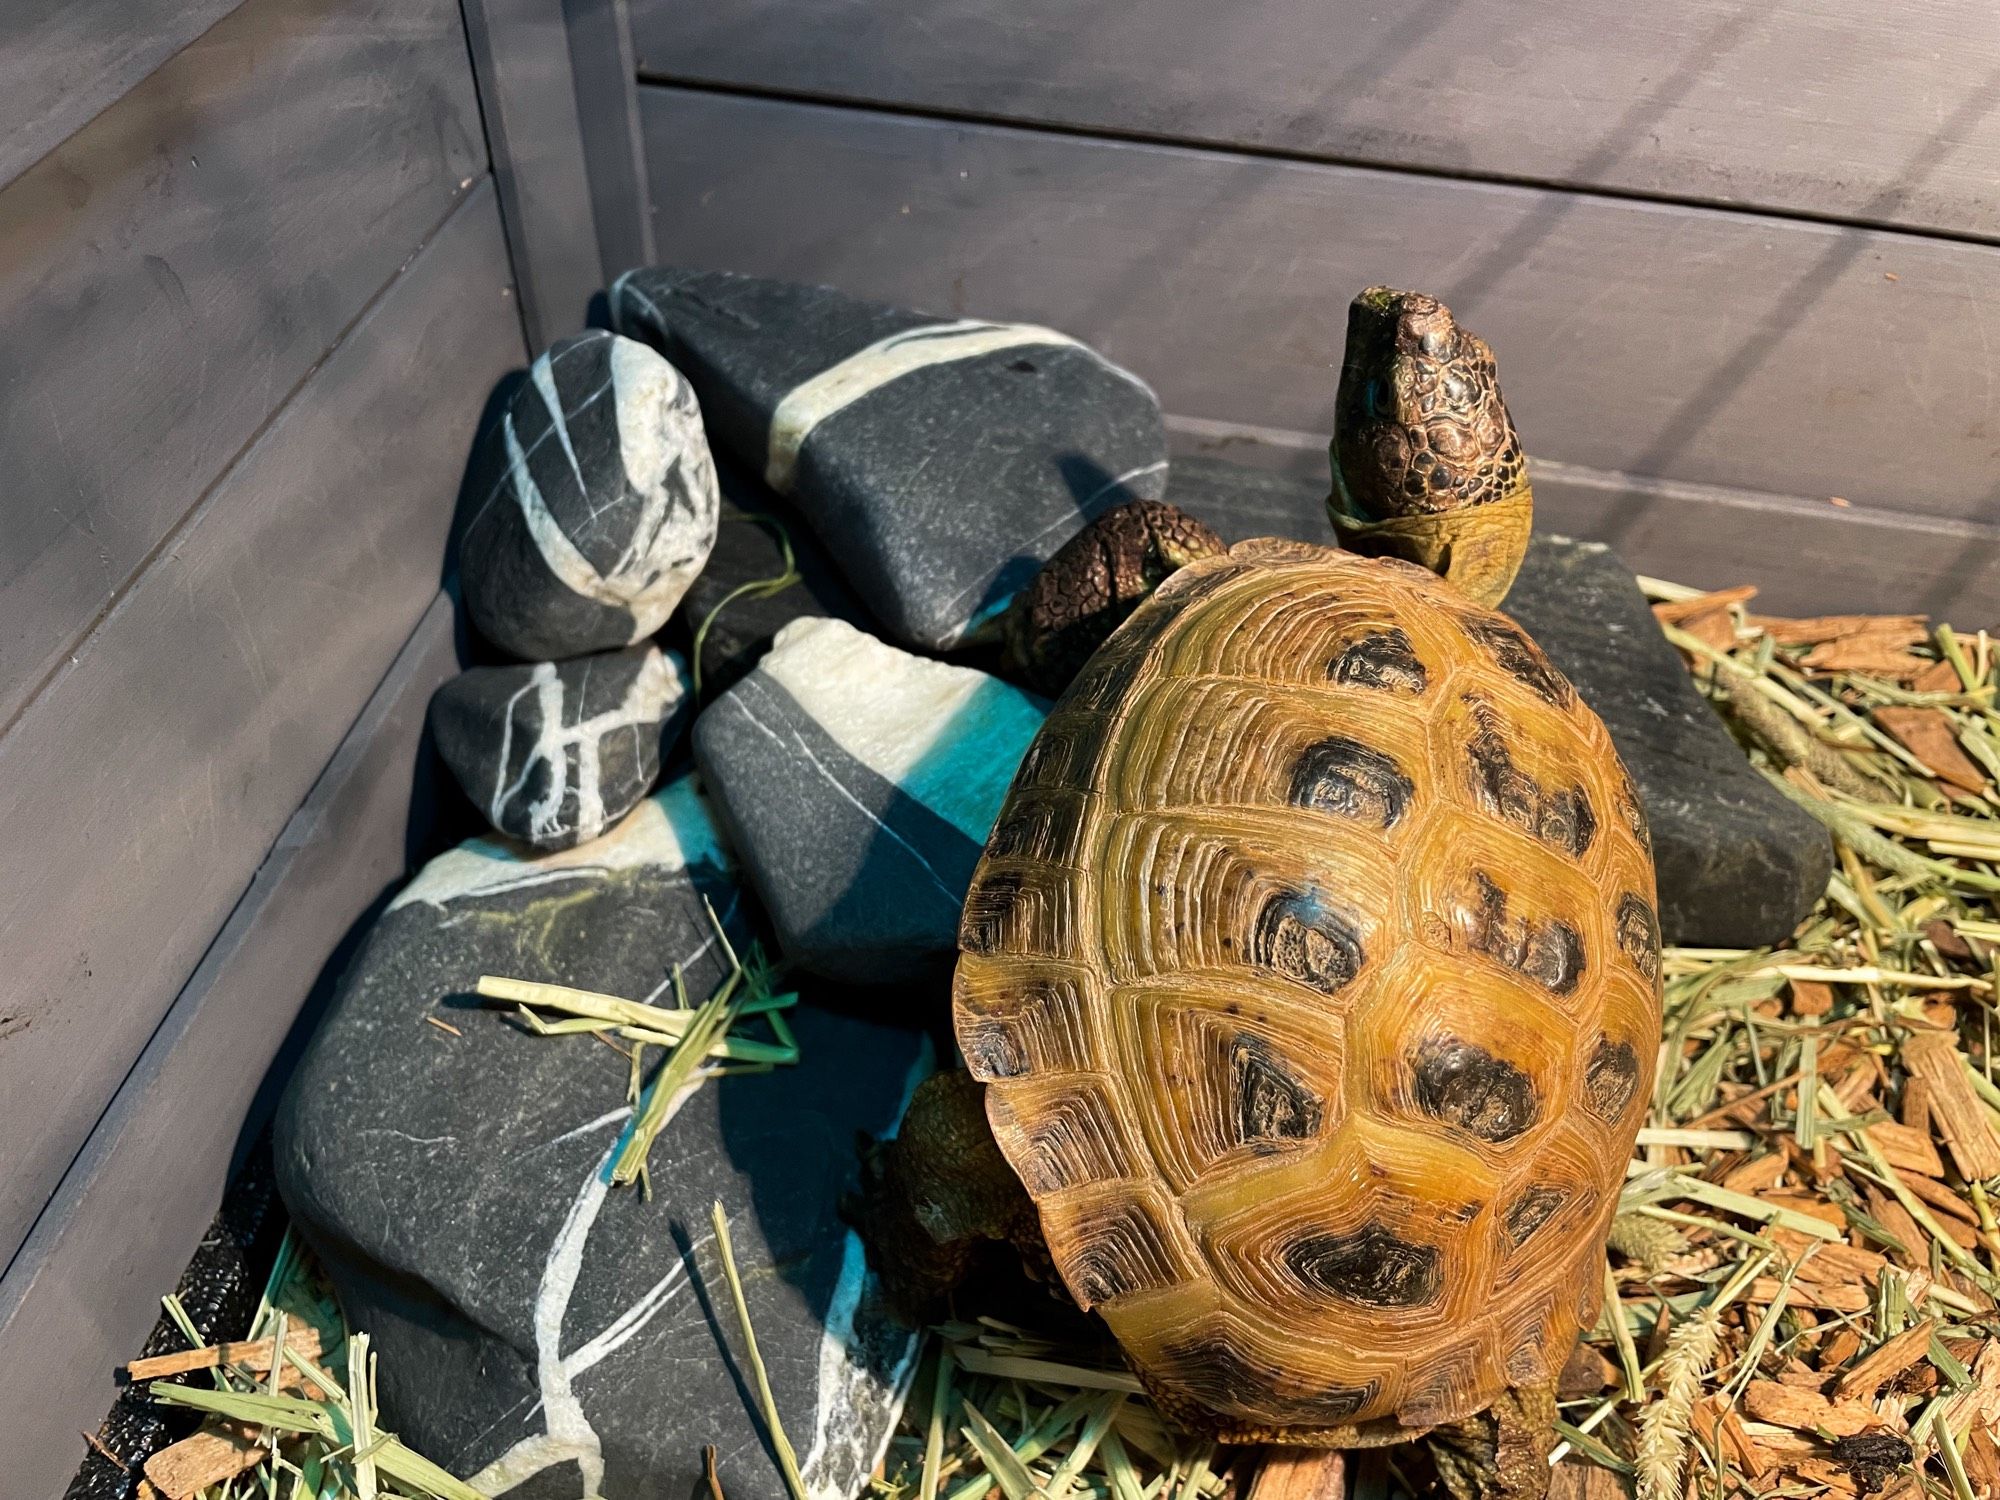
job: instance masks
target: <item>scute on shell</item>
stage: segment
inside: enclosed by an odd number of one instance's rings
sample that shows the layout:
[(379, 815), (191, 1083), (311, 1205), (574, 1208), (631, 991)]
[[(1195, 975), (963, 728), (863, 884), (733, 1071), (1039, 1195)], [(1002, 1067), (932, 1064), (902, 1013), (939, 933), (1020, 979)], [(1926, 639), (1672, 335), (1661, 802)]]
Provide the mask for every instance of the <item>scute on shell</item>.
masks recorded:
[(1008, 796), (966, 903), (953, 1005), (958, 1033), (1002, 1150), (1036, 1202), (1055, 1264), (1078, 1302), (1098, 1310), (1169, 1411), (1204, 1414), (1217, 1432), (1343, 1445), (1469, 1417), (1510, 1387), (1553, 1377), (1598, 1300), (1601, 1246), (1651, 1082), (1661, 1022), (1652, 864), (1623, 804), (1625, 778), (1603, 727), (1522, 631), (1423, 571), (1292, 543), (1253, 542), (1179, 570), (1089, 661), (1048, 719)]

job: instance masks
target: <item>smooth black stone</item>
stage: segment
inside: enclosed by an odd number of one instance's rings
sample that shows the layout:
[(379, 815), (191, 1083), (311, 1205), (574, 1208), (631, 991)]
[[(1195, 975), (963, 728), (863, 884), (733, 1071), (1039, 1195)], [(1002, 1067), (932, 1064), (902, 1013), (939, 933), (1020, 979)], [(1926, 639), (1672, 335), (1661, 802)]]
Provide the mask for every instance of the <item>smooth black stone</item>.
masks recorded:
[(1530, 633), (1604, 721), (1635, 784), (1653, 837), (1662, 940), (1670, 944), (1730, 947), (1782, 943), (1823, 896), (1835, 861), (1827, 829), (1773, 788), (1755, 769), (1693, 683), (1677, 652), (1664, 638), (1630, 571), (1603, 545), (1538, 536), (1503, 607)]
[(887, 1319), (837, 1204), (858, 1180), (855, 1133), (889, 1131), (930, 1054), (919, 1035), (801, 1005), (793, 1022), (802, 1057), (797, 1067), (707, 1081), (666, 1125), (651, 1154), (652, 1201), (602, 1180), (625, 1127), (627, 1064), (591, 1036), (541, 1037), (468, 998), (482, 972), (640, 997), (666, 997), (676, 964), (695, 999), (712, 993), (724, 968), (702, 900), (707, 896), (739, 946), (749, 941), (748, 908), (690, 779), (682, 779), (588, 848), (526, 860), (479, 840), (435, 860), (385, 913), (364, 943), (290, 1085), (274, 1130), (279, 1185), (296, 1223), (327, 1266), (353, 1325), (369, 1332), (379, 1353), (384, 1424), (430, 1458), (494, 1494), (536, 1500), (695, 1494), (704, 1443), (716, 1444), (725, 1494), (780, 1496), (712, 1232), (710, 1204), (724, 1202), (752, 1319), (784, 1422), (815, 1496), (857, 1496), (891, 1430), (915, 1360), (915, 1334)]
[(526, 660), (551, 660), (630, 645), (660, 629), (703, 564), (715, 537), (719, 494), (693, 388), (648, 346), (595, 329), (557, 343), (536, 361), (475, 453), (468, 489), (459, 567), (468, 614), (481, 634), (504, 651)]
[[(863, 302), (837, 291), (717, 272), (659, 268), (629, 272), (610, 291), (616, 326), (661, 348), (695, 385), (716, 441), (793, 501), (891, 637), (922, 649), (949, 649), (995, 615), (1062, 543), (1103, 510), (1136, 498), (1158, 498), (1164, 486), (1166, 448), (1158, 400), (1141, 381), (1079, 344), (1044, 341), (976, 351), (965, 340), (991, 327)], [(773, 466), (772, 418), (802, 386), (890, 337), (904, 335), (903, 349), (954, 350), (957, 357), (910, 369), (875, 355), (866, 363), (879, 374), (852, 385), (853, 400), (826, 407), (796, 449), (796, 462)]]
[(789, 624), (757, 667), (700, 714), (692, 737), (695, 757), (726, 829), (769, 912), (786, 955), (804, 969), (858, 984), (942, 979), (954, 958), (962, 905), (984, 842), (1015, 771), (1044, 714), (1042, 702), (984, 673), (909, 655), (838, 621), (806, 619)]
[[(1524, 627), (1605, 723), (1636, 786), (1653, 838), (1663, 941), (1672, 944), (1730, 947), (1782, 942), (1823, 895), (1834, 862), (1830, 840), (1821, 825), (1778, 793), (1753, 769), (1661, 633), (1629, 570), (1603, 545), (1538, 534), (1503, 609)], [(1168, 498), (1232, 541), (1273, 534), (1332, 546), (1322, 484), (1203, 456), (1175, 460)]]
[[(794, 508), (742, 466), (718, 454), (722, 509), (716, 543), (707, 563), (684, 597), (680, 613), (691, 652), (693, 634), (709, 621), (701, 652), (701, 691), (705, 702), (734, 685), (760, 659), (778, 630), (795, 619), (813, 616), (840, 618), (872, 632), (880, 628), (839, 573), (809, 526)], [(797, 581), (775, 593), (732, 594), (745, 584), (782, 577), (787, 569), (780, 533), (788, 540)]]
[(564, 849), (597, 837), (637, 805), (659, 777), (662, 760), (693, 716), (681, 661), (649, 644), (552, 663), (473, 668), (439, 687), (430, 703), (430, 723), (438, 750), (465, 793), (497, 831), (544, 850)]

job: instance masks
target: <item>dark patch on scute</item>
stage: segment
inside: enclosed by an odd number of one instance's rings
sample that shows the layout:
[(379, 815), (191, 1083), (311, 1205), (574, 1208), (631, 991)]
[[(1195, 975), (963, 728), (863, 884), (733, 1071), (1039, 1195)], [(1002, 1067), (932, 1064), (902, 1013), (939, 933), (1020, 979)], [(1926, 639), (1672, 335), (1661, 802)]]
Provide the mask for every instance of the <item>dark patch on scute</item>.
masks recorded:
[(1574, 857), (1581, 858), (1593, 842), (1598, 824), (1589, 799), (1582, 787), (1578, 785), (1552, 794), (1547, 798), (1542, 823), (1536, 835), (1546, 842), (1569, 851)]
[(1030, 1070), (1028, 1058), (1009, 1027), (1000, 1021), (991, 1018), (961, 1023), (958, 1029), (958, 1040), (970, 1072), (981, 1081), (1022, 1076)]
[(1331, 736), (1309, 745), (1295, 762), (1288, 796), (1293, 805), (1370, 823), (1385, 830), (1394, 826), (1405, 815), (1415, 788), (1394, 759), (1385, 753), (1345, 736)]
[(1241, 1405), (1247, 1392), (1258, 1392), (1262, 1400), (1274, 1399), (1284, 1407), (1288, 1419), (1300, 1425), (1331, 1425), (1347, 1421), (1375, 1401), (1380, 1384), (1372, 1379), (1359, 1387), (1331, 1387), (1315, 1393), (1272, 1392), (1273, 1370), (1248, 1360), (1233, 1343), (1211, 1334), (1167, 1346), (1161, 1353), (1161, 1364), (1172, 1372), (1173, 1381), (1211, 1411), (1227, 1412)]
[(1474, 875), (1477, 888), (1478, 909), (1464, 914), (1471, 920), (1470, 942), (1476, 950), (1517, 971), (1558, 996), (1573, 994), (1586, 967), (1581, 935), (1567, 923), (1555, 918), (1540, 922), (1510, 918), (1507, 893), (1484, 871)]
[(1542, 842), (1580, 859), (1593, 842), (1598, 823), (1586, 793), (1580, 785), (1559, 789), (1546, 788), (1516, 765), (1492, 705), (1471, 697), (1477, 728), (1467, 745), (1473, 794), (1484, 808)]
[(1304, 1140), (1316, 1135), (1324, 1115), (1320, 1099), (1286, 1067), (1280, 1054), (1262, 1038), (1240, 1033), (1231, 1044), (1230, 1059), (1239, 1138), (1245, 1143)]
[(1342, 1234), (1313, 1234), (1295, 1241), (1283, 1251), (1285, 1265), (1302, 1284), (1315, 1293), (1375, 1307), (1396, 1308), (1423, 1306), (1436, 1300), (1442, 1288), (1442, 1255), (1436, 1247), (1409, 1242), (1379, 1224), (1372, 1223), (1359, 1230)]
[(1405, 631), (1395, 626), (1367, 635), (1345, 646), (1329, 665), (1328, 675), (1335, 683), (1420, 693), (1428, 686), (1428, 674)]
[(1632, 778), (1621, 762), (1619, 768), (1619, 784), (1617, 796), (1619, 810), (1628, 828), (1648, 855), (1654, 852), (1649, 822), (1642, 807)]
[(1136, 1292), (1161, 1289), (1176, 1284), (1173, 1261), (1162, 1231), (1142, 1204), (1122, 1205), (1092, 1219), (1088, 1240), (1070, 1257), (1065, 1268), (1083, 1307), (1091, 1308)]
[(1536, 1185), (1528, 1188), (1509, 1206), (1503, 1217), (1503, 1229), (1511, 1245), (1518, 1248), (1551, 1218), (1564, 1205), (1568, 1195), (1564, 1190), (1549, 1185)]
[(1426, 1039), (1412, 1060), (1418, 1106), (1433, 1118), (1491, 1143), (1501, 1143), (1515, 1138), (1534, 1124), (1540, 1112), (1532, 1081), (1524, 1071), (1474, 1043), (1448, 1036)]
[(984, 954), (1004, 951), (1014, 911), (1022, 896), (1025, 881), (1019, 872), (1003, 870), (991, 873), (975, 882), (965, 901), (959, 935), (960, 948), (969, 953)]
[(1659, 975), (1660, 936), (1657, 918), (1650, 904), (1637, 894), (1628, 892), (1620, 900), (1616, 918), (1616, 933), (1619, 946), (1642, 975), (1649, 981), (1655, 981)]
[(1464, 621), (1467, 633), (1487, 649), (1499, 667), (1553, 706), (1567, 708), (1575, 701), (1574, 689), (1533, 640), (1511, 622), (1499, 616), (1470, 616)]
[(1585, 1072), (1585, 1090), (1588, 1107), (1594, 1115), (1609, 1124), (1618, 1123), (1630, 1102), (1639, 1078), (1639, 1059), (1632, 1044), (1603, 1037), (1598, 1043), (1587, 1062)]
[(1048, 858), (1052, 848), (1054, 836), (1052, 821), (1055, 808), (1046, 802), (1028, 802), (1011, 797), (987, 839), (986, 853), (989, 858), (1025, 857)]
[(1345, 915), (1316, 898), (1300, 893), (1281, 893), (1270, 898), (1259, 915), (1248, 944), (1248, 960), (1324, 994), (1332, 995), (1356, 978), (1366, 959), (1357, 931)]

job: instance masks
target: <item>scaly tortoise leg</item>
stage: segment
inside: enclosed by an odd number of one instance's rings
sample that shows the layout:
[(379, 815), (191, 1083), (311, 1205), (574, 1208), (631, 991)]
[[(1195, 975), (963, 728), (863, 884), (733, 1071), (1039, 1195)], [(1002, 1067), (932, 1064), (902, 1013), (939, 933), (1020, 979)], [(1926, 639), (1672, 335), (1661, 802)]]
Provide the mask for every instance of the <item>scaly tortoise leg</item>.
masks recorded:
[(1508, 1389), (1489, 1409), (1464, 1421), (1436, 1428), (1422, 1440), (1435, 1463), (1442, 1486), (1454, 1500), (1540, 1500), (1547, 1494), (1550, 1478), (1549, 1456), (1555, 1445), (1556, 1394), (1552, 1383), (1519, 1389)]
[(1033, 1203), (1000, 1152), (985, 1115), (983, 1086), (962, 1069), (935, 1074), (917, 1087), (896, 1138), (882, 1144), (871, 1161), (855, 1220), (886, 1289), (907, 1315), (921, 1319), (958, 1286), (982, 1242), (1012, 1243), (1033, 1260), (1047, 1260)]

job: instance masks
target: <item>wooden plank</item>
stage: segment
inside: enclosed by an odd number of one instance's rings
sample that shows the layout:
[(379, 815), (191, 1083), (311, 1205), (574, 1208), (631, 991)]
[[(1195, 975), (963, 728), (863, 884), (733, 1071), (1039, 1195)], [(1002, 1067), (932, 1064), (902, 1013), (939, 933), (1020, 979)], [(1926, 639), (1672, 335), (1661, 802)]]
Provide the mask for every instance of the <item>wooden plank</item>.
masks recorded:
[(0, 10), (0, 187), (7, 183), (94, 118), (237, 5), (241, 0), (12, 0)]
[(9, 723), (89, 628), (402, 263), (462, 199), (486, 164), (479, 116), (456, 0), (415, 0), (392, 6), (304, 0), (249, 0), (0, 193), (0, 345), (8, 354), (0, 401), (0, 450), (9, 460), (0, 511), (8, 542), (0, 566), (0, 728)]
[(224, 1192), (236, 1147), (260, 1130), (283, 1074), (266, 1074), (285, 1043), (306, 1031), (327, 998), (348, 936), (427, 845), (427, 830), (452, 793), (421, 740), (431, 690), (457, 670), (461, 658), (451, 599), (438, 594), (139, 1059), (0, 1286), (0, 1466), (14, 1495), (57, 1495), (81, 1455), (77, 1431), (94, 1431), (117, 1392), (112, 1372), (138, 1350)]
[[(2000, 625), (2000, 529), (1664, 481), (1645, 481), (1537, 460), (1533, 464), (1538, 529), (1608, 543), (1633, 570), (1706, 588), (1756, 583), (1759, 605), (1778, 613), (1806, 615), (1829, 609), (1870, 613), (1920, 610), (1971, 629)], [(1272, 533), (1332, 542), (1322, 505), (1329, 481), (1324, 437), (1234, 426), (1168, 417), (1173, 462), (1167, 498), (1197, 507), (1204, 491), (1223, 484), (1232, 498), (1231, 508), (1267, 520)], [(1246, 469), (1263, 475), (1246, 482)]]
[(483, 181), (213, 493), (0, 745), (0, 968), (8, 977), (0, 1024), (0, 1139), (8, 1144), (0, 1188), (0, 1256), (11, 1253), (207, 945), (436, 590), (466, 449), (493, 383), (524, 356), (492, 187)]
[(605, 284), (588, 181), (588, 169), (566, 28), (561, 9), (542, 0), (464, 0), (465, 24), (476, 76), (529, 343), (536, 350), (583, 327), (590, 300)]
[(1509, 403), (1532, 452), (1588, 468), (1990, 523), (2000, 508), (1993, 395), (1981, 348), (2000, 333), (2000, 249), (1667, 205), (921, 119), (649, 86), (640, 93), (662, 259), (827, 283), (944, 312), (1027, 318), (1081, 334), (1152, 381), (1170, 411), (1241, 424), (1324, 432), (1329, 424), (1349, 298), (1381, 280), (1436, 291), (1499, 351)]
[(1624, 0), (1418, 0), (1394, 6), (1356, 0), (1120, 0), (1081, 11), (1067, 0), (743, 0), (632, 0), (641, 70), (656, 81), (695, 81), (1347, 161), (1411, 166), (1446, 174), (1566, 184), (2000, 238), (2000, 20), (1989, 0), (1763, 0), (1678, 0), (1639, 6)]
[(626, 0), (564, 0), (563, 8), (601, 266), (607, 285), (625, 270), (656, 261), (644, 160), (643, 135), (638, 109), (636, 61)]

